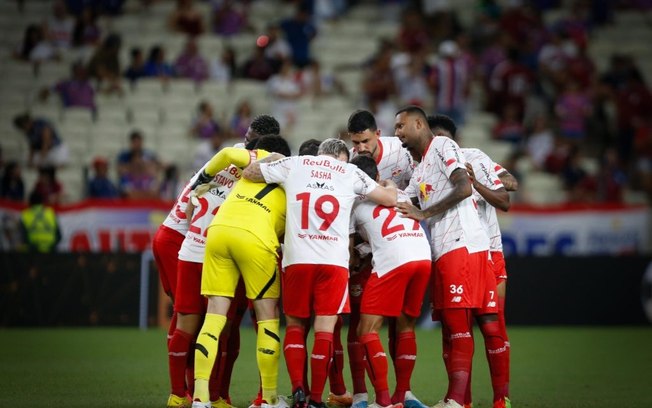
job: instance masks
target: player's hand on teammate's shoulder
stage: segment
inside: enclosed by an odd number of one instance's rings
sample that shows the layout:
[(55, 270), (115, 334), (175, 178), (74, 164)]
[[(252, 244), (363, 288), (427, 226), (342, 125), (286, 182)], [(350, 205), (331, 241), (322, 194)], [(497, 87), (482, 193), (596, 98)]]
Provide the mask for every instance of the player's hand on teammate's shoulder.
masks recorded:
[(470, 180), (473, 185), (475, 185), (476, 181), (477, 181), (475, 175), (473, 168), (471, 164), (467, 162), (465, 164)]
[(413, 219), (417, 221), (422, 221), (424, 218), (422, 211), (412, 204), (413, 203), (407, 202), (402, 201), (397, 203), (395, 207), (398, 212), (401, 213), (401, 217), (405, 218), (409, 218)]

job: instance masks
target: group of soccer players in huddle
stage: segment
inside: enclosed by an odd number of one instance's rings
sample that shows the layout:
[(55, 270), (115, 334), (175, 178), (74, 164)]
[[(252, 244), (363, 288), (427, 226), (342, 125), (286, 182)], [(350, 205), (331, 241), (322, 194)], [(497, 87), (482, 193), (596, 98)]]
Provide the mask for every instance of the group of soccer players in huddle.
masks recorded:
[[(434, 320), (441, 321), (443, 358), (449, 381), (446, 395), (434, 407), (470, 407), (474, 318), (483, 334), (496, 407), (509, 407), (509, 346), (504, 317), (506, 271), (495, 208), (509, 209), (509, 192), (518, 188), (515, 178), (478, 149), (462, 149), (455, 143), (456, 124), (445, 115), (427, 116), (421, 108), (411, 105), (396, 112), (394, 137), (381, 137), (372, 113), (359, 109), (348, 118), (348, 132), (354, 148), (337, 139), (304, 141), (297, 156), (292, 156), (275, 119), (264, 114), (254, 119), (246, 135), (244, 145), (222, 149), (191, 178), (153, 239), (153, 250), (164, 289), (173, 298), (174, 312), (168, 335), (168, 355), (171, 386), (167, 407), (230, 407), (229, 384), (240, 344), (239, 325), (245, 311), (251, 308), (257, 334), (256, 353), (261, 389), (252, 406), (267, 408), (324, 408), (322, 396), (327, 378), (330, 382), (329, 405), (358, 408), (427, 408), (409, 389), (416, 358), (415, 326), (426, 292), (430, 288)], [(342, 314), (350, 314), (347, 346), (354, 389), (348, 392), (343, 380)], [(385, 318), (389, 318), (389, 351), (397, 378), (393, 394), (389, 395), (387, 356), (378, 334)], [(290, 398), (276, 394), (281, 343), (293, 390)], [(279, 326), (280, 293), (287, 326), (282, 340)], [(306, 342), (311, 323), (315, 333), (312, 351), (308, 356)], [(376, 401), (368, 401), (365, 373), (373, 385)]]

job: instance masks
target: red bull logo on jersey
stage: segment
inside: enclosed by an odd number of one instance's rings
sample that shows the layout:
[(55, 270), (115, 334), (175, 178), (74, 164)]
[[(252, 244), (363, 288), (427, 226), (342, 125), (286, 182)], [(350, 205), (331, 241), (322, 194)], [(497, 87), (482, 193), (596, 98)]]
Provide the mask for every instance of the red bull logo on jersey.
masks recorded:
[(320, 160), (316, 160), (309, 158), (303, 158), (303, 165), (308, 166), (318, 166), (325, 167), (331, 170), (344, 174), (346, 171), (346, 167), (341, 164), (333, 163), (329, 160), (324, 159)]
[(426, 201), (428, 200), (431, 193), (435, 191), (432, 185), (427, 183), (420, 183), (419, 187), (420, 189), (420, 199)]

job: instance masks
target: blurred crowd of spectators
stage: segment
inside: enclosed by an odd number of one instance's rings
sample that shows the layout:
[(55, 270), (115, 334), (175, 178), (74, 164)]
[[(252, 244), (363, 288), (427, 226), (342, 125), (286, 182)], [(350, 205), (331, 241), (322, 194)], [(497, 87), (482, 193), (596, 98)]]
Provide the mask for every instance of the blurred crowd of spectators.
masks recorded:
[[(561, 3), (555, 0), (510, 1), (506, 7), (493, 0), (478, 0), (473, 24), (463, 28), (451, 2), (438, 0), (378, 0), (379, 14), (389, 18), (401, 17), (396, 37), (381, 40), (377, 52), (350, 69), (361, 69), (364, 73), (360, 89), (345, 89), (335, 75), (323, 72), (310, 45), (324, 22), (334, 21), (357, 2), (340, 0), (290, 0), (296, 11), (286, 19), (268, 22), (246, 58), (237, 58), (235, 49), (227, 45), (219, 56), (206, 56), (198, 45), (199, 36), (214, 35), (226, 38), (257, 30), (247, 19), (252, 1), (210, 0), (210, 14), (200, 13), (194, 0), (178, 0), (167, 18), (167, 28), (188, 38), (181, 53), (169, 59), (164, 44), (129, 50), (129, 61), (120, 61), (122, 41), (119, 33), (103, 32), (97, 18), (121, 18), (124, 0), (55, 0), (48, 20), (28, 25), (13, 57), (32, 63), (36, 70), (45, 62), (59, 63), (62, 53), (74, 52), (81, 57), (72, 64), (70, 77), (42, 90), (41, 99), (55, 93), (65, 106), (97, 110), (96, 92), (120, 95), (143, 78), (158, 78), (164, 84), (175, 78), (189, 78), (200, 86), (206, 80), (226, 82), (239, 77), (266, 83), (274, 115), (287, 133), (297, 121), (299, 99), (308, 95), (316, 97), (326, 94), (360, 94), (359, 101), (375, 113), (383, 134), (392, 134), (395, 109), (404, 104), (420, 104), (429, 111), (446, 114), (463, 126), (473, 103), (497, 117), (490, 137), (513, 148), (504, 164), (516, 175), (523, 161), (538, 170), (558, 175), (563, 181), (569, 201), (621, 202), (625, 187), (646, 191), (652, 198), (652, 94), (633, 57), (623, 54), (614, 54), (607, 70), (599, 73), (588, 53), (594, 29), (611, 22), (615, 7), (648, 7), (644, 1), (601, 2), (575, 0), (562, 18), (545, 25), (543, 14)], [(88, 197), (173, 198), (178, 188), (179, 171), (175, 166), (162, 163), (155, 153), (144, 148), (144, 133), (135, 131), (128, 135), (131, 147), (116, 158), (98, 156), (89, 166)], [(13, 122), (25, 134), (29, 145), (28, 167), (39, 168), (39, 182), (53, 202), (61, 201), (62, 187), (56, 178), (56, 169), (69, 164), (68, 146), (48, 119), (20, 113)], [(242, 137), (254, 115), (250, 101), (242, 101), (230, 117), (217, 117), (210, 102), (201, 100), (187, 134), (200, 140), (193, 162), (197, 168), (229, 139)], [(4, 166), (1, 197), (25, 200), (20, 163), (12, 159)], [(597, 170), (586, 168), (587, 158), (595, 159)], [(148, 7), (157, 0), (143, 0), (143, 7)]]

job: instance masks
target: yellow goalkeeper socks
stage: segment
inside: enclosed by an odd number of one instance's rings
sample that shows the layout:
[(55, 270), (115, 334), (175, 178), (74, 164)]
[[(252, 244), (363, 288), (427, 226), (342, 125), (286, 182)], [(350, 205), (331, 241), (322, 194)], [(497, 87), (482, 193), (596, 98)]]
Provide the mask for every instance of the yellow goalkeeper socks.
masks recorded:
[(280, 353), (279, 318), (270, 320), (258, 321), (258, 328), (256, 350), (257, 361), (261, 379), (263, 398), (268, 404), (276, 404), (277, 400), (277, 390), (278, 368)]
[(210, 396), (208, 382), (213, 366), (215, 362), (218, 349), (218, 341), (221, 333), (226, 323), (226, 316), (222, 315), (207, 313), (202, 327), (196, 341), (195, 350), (195, 386), (193, 399), (197, 399), (202, 402), (210, 402)]

